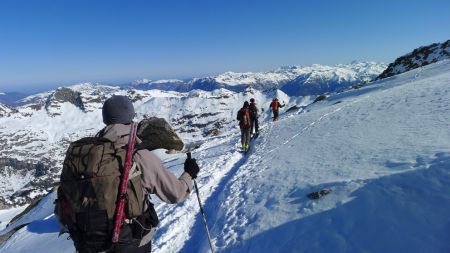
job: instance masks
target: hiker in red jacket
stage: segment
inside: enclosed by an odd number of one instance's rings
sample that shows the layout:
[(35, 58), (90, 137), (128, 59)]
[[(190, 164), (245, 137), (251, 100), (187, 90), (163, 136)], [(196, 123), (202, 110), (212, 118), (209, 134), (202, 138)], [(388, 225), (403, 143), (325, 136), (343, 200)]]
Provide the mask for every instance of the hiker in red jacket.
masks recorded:
[(273, 113), (273, 121), (274, 121), (278, 120), (279, 112), (279, 108), (281, 108), (285, 106), (285, 104), (281, 105), (279, 102), (277, 98), (275, 98), (271, 103), (269, 109), (271, 109)]
[(250, 136), (251, 124), (250, 118), (249, 105), (248, 101), (245, 101), (243, 107), (238, 111), (237, 118), (238, 122), (239, 120), (239, 124), (241, 131), (241, 142), (244, 152), (247, 152), (249, 149)]

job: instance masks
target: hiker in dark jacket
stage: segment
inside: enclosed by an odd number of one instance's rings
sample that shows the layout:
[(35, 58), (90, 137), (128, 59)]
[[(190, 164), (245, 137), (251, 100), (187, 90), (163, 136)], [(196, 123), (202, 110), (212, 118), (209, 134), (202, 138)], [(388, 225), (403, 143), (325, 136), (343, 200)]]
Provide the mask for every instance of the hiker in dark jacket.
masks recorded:
[(274, 121), (278, 120), (279, 112), (279, 108), (281, 108), (285, 106), (285, 104), (281, 105), (276, 97), (275, 99), (273, 99), (270, 105), (269, 109), (271, 109), (273, 113), (273, 121)]
[(259, 124), (258, 120), (259, 116), (258, 109), (256, 105), (255, 100), (256, 99), (252, 98), (250, 100), (249, 110), (250, 114), (251, 126), (251, 135), (258, 136), (259, 134)]
[(247, 152), (249, 149), (250, 135), (251, 125), (249, 109), (249, 105), (248, 101), (245, 101), (243, 107), (238, 111), (237, 118), (238, 122), (239, 120), (239, 124), (241, 131), (241, 142), (244, 152)]
[[(140, 178), (145, 194), (156, 194), (163, 202), (175, 204), (184, 201), (189, 195), (192, 190), (192, 179), (196, 178), (199, 171), (199, 167), (194, 159), (187, 159), (184, 164), (184, 171), (178, 179), (175, 175), (168, 171), (160, 159), (155, 154), (145, 149), (141, 149), (134, 152), (133, 161), (137, 169), (141, 173)], [(105, 138), (113, 142), (116, 148), (126, 146), (130, 136), (130, 128), (135, 112), (131, 101), (126, 96), (113, 96), (104, 103), (102, 111), (103, 117), (103, 121), (107, 126), (100, 131), (96, 136)], [(136, 235), (133, 230), (132, 225), (136, 223), (139, 217), (134, 220), (126, 220), (122, 223), (119, 243), (109, 250), (104, 251), (110, 253), (149, 253), (151, 250), (151, 239), (157, 227), (146, 225), (147, 218), (138, 225), (146, 227), (147, 232), (144, 236)], [(142, 215), (153, 212), (156, 217), (152, 203), (149, 203), (148, 198), (144, 197), (144, 203), (141, 203), (145, 210)], [(94, 253), (98, 251), (87, 248), (80, 248), (81, 243), (74, 241), (78, 253)], [(136, 137), (136, 145), (142, 142)]]

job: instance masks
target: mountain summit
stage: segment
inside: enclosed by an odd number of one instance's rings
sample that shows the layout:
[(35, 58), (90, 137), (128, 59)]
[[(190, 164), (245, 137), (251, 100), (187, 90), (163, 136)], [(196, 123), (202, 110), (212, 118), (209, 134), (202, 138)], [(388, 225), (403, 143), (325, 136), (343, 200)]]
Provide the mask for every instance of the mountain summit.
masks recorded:
[(450, 59), (450, 39), (445, 42), (441, 43), (436, 43), (426, 46), (420, 47), (415, 49), (411, 52), (396, 59), (393, 63), (389, 64), (387, 68), (376, 78), (377, 80), (389, 77), (395, 75), (403, 73), (410, 70), (425, 66), (432, 63), (447, 59)]

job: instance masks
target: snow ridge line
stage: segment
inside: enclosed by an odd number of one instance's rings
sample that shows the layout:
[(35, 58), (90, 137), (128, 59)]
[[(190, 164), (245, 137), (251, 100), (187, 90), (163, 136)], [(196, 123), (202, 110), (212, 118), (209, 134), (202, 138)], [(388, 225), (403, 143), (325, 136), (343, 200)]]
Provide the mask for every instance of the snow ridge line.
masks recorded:
[[(263, 143), (261, 145), (261, 150), (265, 150), (265, 148), (269, 138), (267, 138), (268, 135), (269, 137), (271, 133), (273, 128), (274, 122), (269, 122), (264, 125), (269, 125), (267, 130), (265, 136)], [(265, 130), (264, 128), (263, 131)], [(256, 147), (255, 144), (254, 146)]]
[[(217, 209), (217, 203), (214, 196), (219, 196), (222, 186), (227, 184), (227, 178), (235, 175), (234, 171), (240, 167), (239, 163), (244, 163), (242, 155), (236, 151), (237, 144), (236, 137), (238, 132), (227, 135), (222, 138), (215, 138), (205, 142), (200, 148), (194, 151), (193, 157), (197, 159), (202, 169), (197, 180), (201, 200), (203, 203), (208, 224), (211, 224), (212, 219)], [(161, 217), (168, 217), (162, 219), (162, 223), (157, 232), (153, 245), (155, 252), (187, 252), (198, 252), (207, 251), (209, 248), (199, 210), (199, 206), (196, 198), (190, 198), (182, 205), (173, 207), (167, 206), (162, 206), (157, 213), (162, 213)], [(175, 227), (184, 227), (190, 228), (186, 230), (180, 231)], [(191, 217), (186, 220), (182, 217)], [(194, 239), (190, 238), (194, 235)]]
[[(409, 83), (411, 83), (415, 82), (418, 78), (422, 76), (422, 73), (430, 68), (430, 65), (426, 65), (424, 66), (420, 66), (417, 70), (416, 74), (415, 74), (413, 79), (411, 79)], [(433, 64), (435, 66), (443, 64), (449, 61), (448, 59), (444, 59), (446, 60), (442, 60)]]
[(233, 169), (233, 174), (228, 175), (224, 181), (226, 183), (221, 191), (217, 191), (218, 196), (217, 203), (221, 203), (222, 207), (225, 206), (231, 207), (226, 209), (220, 208), (216, 209), (220, 211), (215, 214), (216, 219), (213, 228), (213, 233), (218, 236), (215, 241), (215, 245), (218, 251), (226, 250), (230, 241), (236, 242), (240, 240), (236, 237), (239, 233), (238, 231), (247, 224), (248, 220), (244, 219), (238, 227), (226, 223), (227, 219), (234, 219), (242, 215), (241, 211), (237, 211), (239, 206), (245, 204), (242, 199), (238, 198), (232, 199), (227, 198), (231, 195), (240, 195), (239, 191), (243, 191), (245, 187), (241, 187), (242, 177), (251, 175), (258, 170), (258, 162), (261, 157), (261, 154), (266, 150), (269, 137), (274, 125), (269, 122), (268, 128), (262, 129), (267, 133), (260, 136), (265, 140), (256, 139), (252, 149), (250, 149), (250, 153), (245, 156), (237, 163)]
[[(224, 211), (217, 207), (217, 203), (221, 203), (225, 198), (223, 194), (229, 186), (230, 181), (236, 174), (243, 164), (245, 164), (249, 158), (249, 154), (243, 155), (236, 150), (230, 157), (224, 168), (231, 168), (225, 172), (223, 176), (220, 177), (220, 180), (209, 194), (208, 198), (202, 198), (203, 205), (206, 215), (207, 220), (209, 224), (214, 220), (213, 226), (209, 225), (211, 231), (213, 246), (216, 247), (218, 231), (222, 231), (222, 227), (217, 228), (218, 222), (220, 226), (223, 219)], [(190, 233), (192, 235), (178, 252), (204, 252), (208, 251), (209, 247), (200, 214), (198, 213), (194, 223), (191, 228)], [(234, 159), (240, 156), (242, 157), (235, 161)], [(204, 185), (199, 188), (203, 188), (207, 185)], [(195, 208), (199, 210), (199, 207)]]
[[(300, 135), (309, 129), (311, 129), (314, 125), (319, 123), (329, 116), (334, 114), (340, 111), (344, 108), (366, 99), (370, 97), (370, 95), (366, 95), (360, 99), (357, 99), (353, 101), (348, 104), (342, 106), (330, 112), (326, 113), (320, 117), (315, 121), (311, 122), (310, 124), (306, 126), (301, 130), (295, 134), (290, 138), (283, 142), (283, 145), (285, 145), (292, 141)], [(271, 153), (279, 149), (282, 146), (278, 146), (278, 147), (268, 151), (268, 153)]]
[[(153, 252), (181, 252), (180, 249), (185, 248), (185, 244), (191, 241), (190, 237), (197, 234), (204, 235), (203, 225), (199, 210), (199, 206), (195, 196), (190, 196), (182, 205), (172, 206), (162, 205), (161, 209), (157, 208), (157, 212), (161, 214), (162, 220), (153, 243)], [(196, 151), (193, 155), (199, 162), (200, 167), (205, 168), (200, 171), (199, 177), (197, 180), (200, 197), (204, 207), (209, 203), (209, 199), (216, 190), (218, 186), (218, 182), (222, 181), (224, 175), (228, 174), (230, 170), (239, 158), (239, 152), (230, 153), (228, 148), (224, 150), (220, 150), (218, 155), (212, 156), (204, 150), (215, 147), (208, 147)], [(219, 143), (228, 142), (231, 144), (235, 142), (233, 138), (229, 137)], [(199, 252), (198, 245), (194, 245), (191, 250), (185, 252)], [(209, 213), (205, 207), (206, 217), (210, 222)], [(178, 230), (178, 227), (184, 227), (189, 229)], [(200, 242), (207, 237), (195, 240)], [(215, 143), (206, 143), (206, 147)], [(224, 145), (218, 144), (219, 148)], [(197, 223), (201, 223), (198, 228)], [(227, 148), (229, 144), (225, 144)]]

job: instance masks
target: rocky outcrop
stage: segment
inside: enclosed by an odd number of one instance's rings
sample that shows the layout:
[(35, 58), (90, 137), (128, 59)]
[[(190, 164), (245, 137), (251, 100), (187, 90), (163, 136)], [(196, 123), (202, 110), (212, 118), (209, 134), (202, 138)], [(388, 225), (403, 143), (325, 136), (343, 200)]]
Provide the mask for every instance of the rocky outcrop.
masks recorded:
[(68, 102), (74, 105), (80, 109), (84, 111), (84, 105), (81, 97), (81, 93), (79, 92), (74, 91), (68, 88), (62, 87), (63, 88), (58, 88), (54, 93), (49, 96), (46, 102), (45, 107), (48, 112), (51, 108), (59, 108), (61, 103), (63, 103)]
[(137, 135), (143, 142), (143, 146), (147, 149), (152, 150), (162, 148), (170, 150), (172, 149), (177, 150), (183, 150), (184, 144), (179, 136), (176, 134), (174, 130), (166, 120), (162, 118), (151, 117), (143, 120), (139, 123), (138, 128)]
[(376, 80), (385, 78), (406, 72), (433, 63), (446, 59), (450, 59), (450, 40), (445, 41), (447, 42), (441, 43), (436, 43), (426, 46), (415, 49), (412, 52), (398, 58), (392, 63), (388, 65), (387, 69), (378, 76)]
[(22, 161), (11, 158), (0, 158), (0, 209), (8, 208), (15, 205), (23, 205), (42, 195), (47, 193), (47, 189), (53, 185), (54, 181), (51, 175), (56, 173), (54, 172), (51, 167), (41, 162)]
[(10, 109), (6, 106), (0, 103), (0, 117), (9, 115), (9, 114), (11, 111), (11, 109)]

